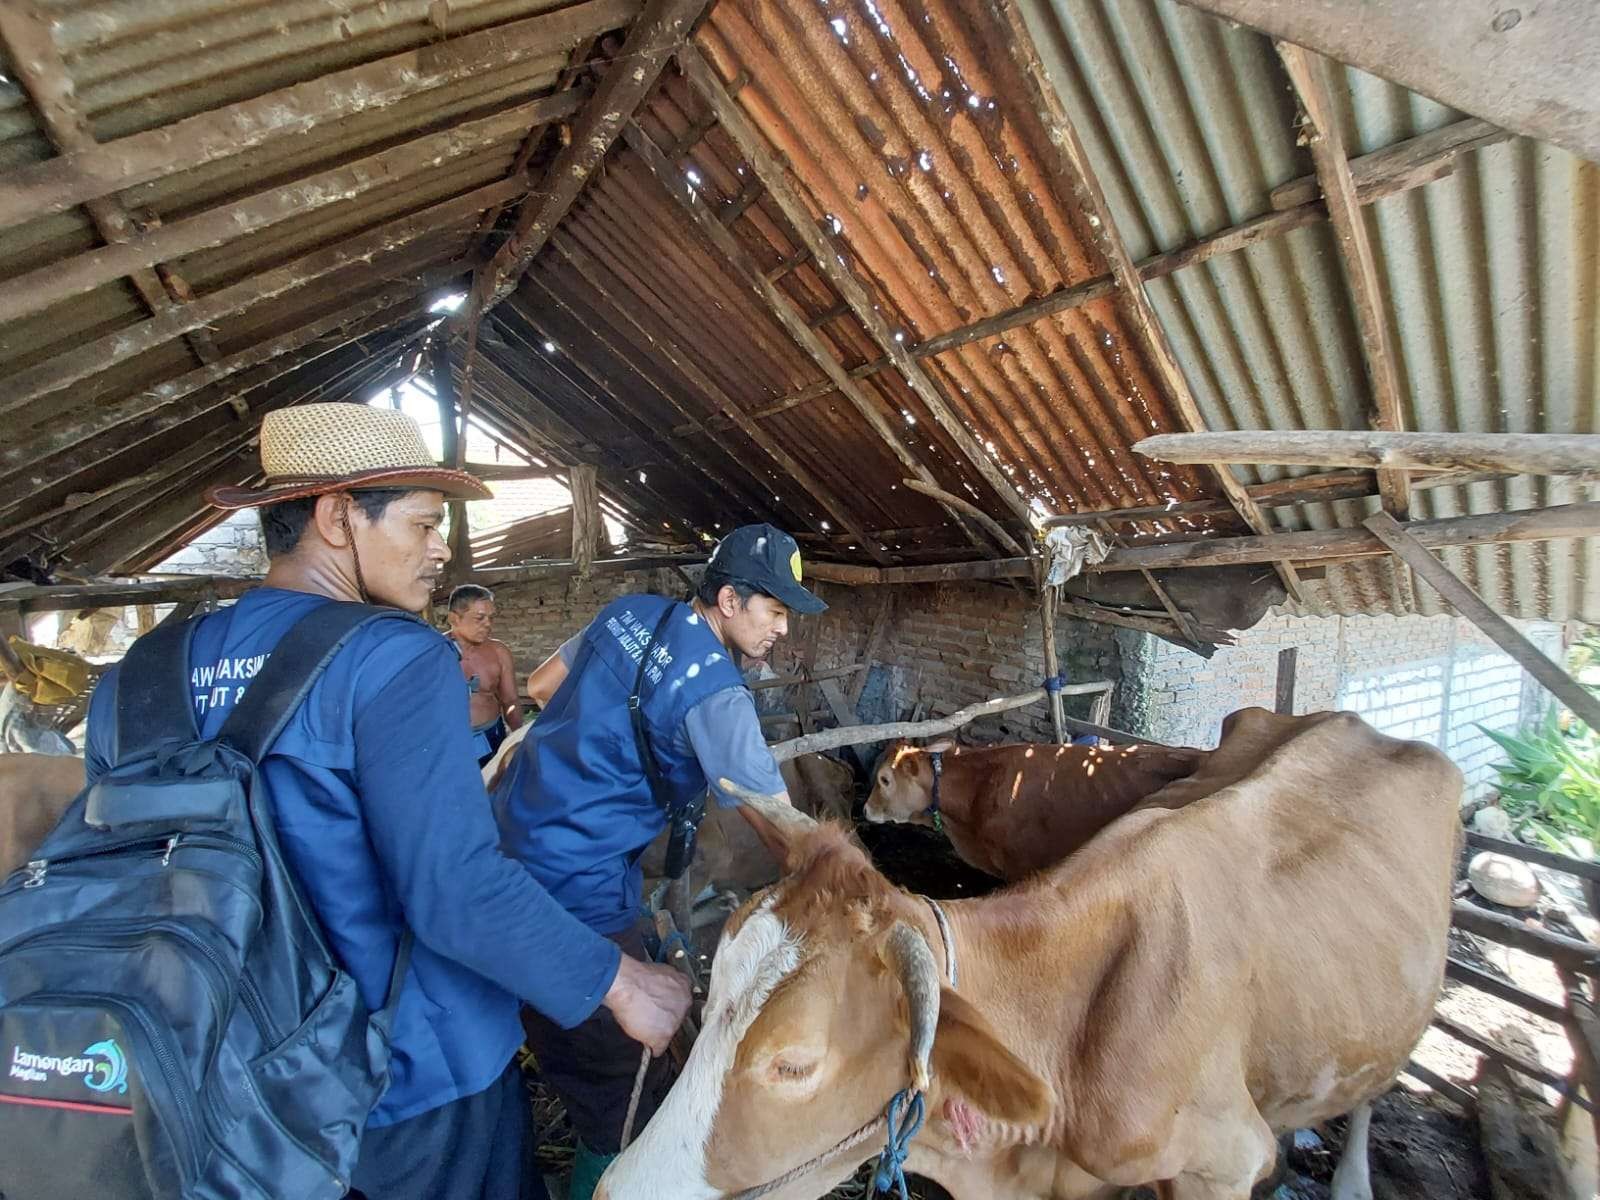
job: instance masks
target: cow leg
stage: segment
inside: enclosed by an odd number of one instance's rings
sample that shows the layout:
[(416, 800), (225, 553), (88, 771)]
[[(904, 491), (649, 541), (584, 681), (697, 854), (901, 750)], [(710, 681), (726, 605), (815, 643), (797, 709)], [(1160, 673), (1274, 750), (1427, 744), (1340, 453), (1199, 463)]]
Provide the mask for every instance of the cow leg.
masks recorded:
[(1249, 1200), (1253, 1186), (1269, 1172), (1276, 1157), (1277, 1143), (1269, 1127), (1252, 1106), (1219, 1113), (1191, 1132), (1198, 1137), (1193, 1145), (1204, 1150), (1193, 1155), (1187, 1168), (1168, 1183), (1169, 1192), (1162, 1200)]
[(1329, 1200), (1374, 1200), (1370, 1179), (1368, 1143), (1372, 1108), (1370, 1101), (1359, 1106), (1350, 1114), (1343, 1151), (1333, 1177)]

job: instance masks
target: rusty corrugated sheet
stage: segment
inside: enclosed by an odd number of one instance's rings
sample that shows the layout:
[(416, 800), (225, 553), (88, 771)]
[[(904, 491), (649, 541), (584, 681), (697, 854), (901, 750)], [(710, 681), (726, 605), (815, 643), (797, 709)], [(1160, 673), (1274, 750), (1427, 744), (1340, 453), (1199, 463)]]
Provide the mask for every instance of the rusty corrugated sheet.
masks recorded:
[[(1600, 166), (1517, 138), (1462, 158), (1452, 176), (1367, 207), (1396, 346), (1408, 429), (1443, 431), (1593, 432), (1600, 395)], [(1269, 211), (1271, 188), (1312, 171), (1310, 155), (1295, 142), (1295, 98), (1268, 39), (1167, 0), (1018, 0), (1055, 85), (1076, 122), (1134, 258), (1160, 253)], [(1329, 227), (1317, 224), (1149, 284), (1152, 300), (1211, 429), (1369, 428), (1369, 393), (1350, 301)], [(1445, 553), (1447, 559), (1499, 610), (1515, 616), (1600, 620), (1600, 547), (1592, 540), (1508, 545)], [(1358, 71), (1338, 70), (1331, 79), (1351, 154), (1367, 153), (1459, 119), (1463, 115)], [(1565, 481), (1527, 479), (1416, 492), (1417, 517), (1496, 511), (1588, 498), (1594, 494)], [(1354, 612), (1402, 609), (1405, 599), (1386, 560), (1335, 568), (1311, 592), (1324, 610)], [(1373, 502), (1271, 509), (1277, 524), (1290, 529), (1350, 526), (1377, 505)], [(1439, 611), (1435, 595), (1419, 586), (1421, 611)], [(1280, 474), (1240, 468), (1246, 483)]]

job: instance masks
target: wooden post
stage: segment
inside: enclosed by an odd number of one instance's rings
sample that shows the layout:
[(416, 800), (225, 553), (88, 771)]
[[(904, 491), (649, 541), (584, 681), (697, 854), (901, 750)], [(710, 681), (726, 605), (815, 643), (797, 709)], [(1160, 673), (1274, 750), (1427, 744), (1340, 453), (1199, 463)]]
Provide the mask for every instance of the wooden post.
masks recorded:
[(1287, 647), (1279, 650), (1277, 665), (1274, 712), (1284, 715), (1294, 715), (1296, 672), (1298, 649), (1294, 647)]
[(871, 665), (880, 652), (889, 627), (895, 603), (895, 595), (892, 589), (884, 588), (880, 593), (878, 606), (868, 633), (860, 661), (861, 670), (852, 683), (848, 693), (850, 708), (856, 709), (869, 679)]
[[(454, 465), (464, 460), (464, 432), (458, 424), (454, 384), (450, 369), (448, 345), (441, 340), (432, 343), (429, 348), (428, 359), (439, 415), (443, 462)], [(467, 531), (467, 516), (465, 502), (458, 500), (449, 500), (451, 564), (449, 576), (458, 581), (472, 572), (470, 541)]]
[(579, 577), (587, 577), (595, 557), (601, 529), (601, 517), (598, 501), (596, 468), (589, 464), (580, 464), (572, 466), (569, 477), (572, 500), (572, 557)]
[[(1046, 585), (1041, 588), (1041, 601), (1040, 606), (1046, 676), (1053, 682), (1059, 674), (1059, 663), (1056, 638), (1055, 613), (1058, 592), (1055, 587)], [(1054, 739), (1058, 744), (1065, 743), (1068, 739), (1064, 720), (1065, 716), (1063, 695), (1052, 684), (1047, 690)]]
[(1591, 728), (1600, 730), (1600, 699), (1543, 654), (1447, 567), (1386, 514), (1378, 513), (1363, 524), (1460, 613), (1471, 621)]

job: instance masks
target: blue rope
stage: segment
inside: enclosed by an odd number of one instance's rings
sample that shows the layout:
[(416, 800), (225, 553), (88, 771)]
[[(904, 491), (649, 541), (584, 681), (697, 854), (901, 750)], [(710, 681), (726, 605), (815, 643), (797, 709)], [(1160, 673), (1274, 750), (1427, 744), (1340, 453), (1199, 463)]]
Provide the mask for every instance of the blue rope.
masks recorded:
[(923, 1125), (925, 1114), (924, 1098), (921, 1092), (913, 1092), (906, 1089), (897, 1093), (891, 1100), (886, 1111), (887, 1134), (885, 1147), (879, 1157), (874, 1178), (874, 1187), (877, 1192), (886, 1194), (897, 1187), (900, 1200), (910, 1200), (904, 1170), (911, 1142)]
[(1066, 673), (1063, 671), (1053, 676), (1045, 677), (1042, 683), (1043, 688), (1050, 694), (1056, 694), (1062, 692), (1068, 681)]
[(667, 963), (674, 945), (684, 952), (686, 956), (692, 953), (690, 945), (680, 931), (674, 930), (667, 938), (663, 940), (655, 956), (656, 963)]

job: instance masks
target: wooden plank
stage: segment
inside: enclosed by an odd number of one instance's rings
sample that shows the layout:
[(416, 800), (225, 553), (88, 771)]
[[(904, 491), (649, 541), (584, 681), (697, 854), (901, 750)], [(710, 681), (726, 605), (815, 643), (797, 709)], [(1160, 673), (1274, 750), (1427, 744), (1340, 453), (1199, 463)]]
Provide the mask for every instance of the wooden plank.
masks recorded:
[(1169, 745), (1094, 722), (1066, 716), (1063, 722), (1069, 730), (1076, 733), (1092, 735), (1117, 744), (1164, 746)]
[(1562, 1094), (1574, 1095), (1579, 1105), (1587, 1111), (1592, 1111), (1588, 1100), (1575, 1096), (1576, 1090), (1567, 1079), (1535, 1062), (1436, 1012), (1430, 1023), (1453, 1038), (1487, 1056), (1497, 1060), (1529, 1078), (1549, 1086)]
[(1135, 442), (1135, 452), (1168, 463), (1221, 463), (1331, 467), (1390, 467), (1418, 470), (1494, 471), (1536, 475), (1594, 475), (1600, 468), (1600, 434), (1418, 433), (1307, 430), (1303, 431), (1160, 434)]
[(1447, 958), (1445, 971), (1446, 977), (1484, 992), (1564, 1028), (1570, 1021), (1569, 1015), (1563, 1007), (1470, 965), (1453, 958)]
[(967, 462), (1019, 521), (1027, 523), (1032, 515), (1024, 499), (912, 355), (908, 353), (860, 280), (844, 265), (824, 235), (799, 192), (761, 134), (726, 89), (710, 63), (692, 43), (681, 48), (676, 57), (687, 79), (716, 115), (724, 133), (730, 137), (812, 257), (819, 273), (838, 293), (878, 347), (887, 356)]
[(1468, 846), (1478, 850), (1485, 850), (1530, 862), (1588, 880), (1600, 882), (1600, 862), (1575, 858), (1522, 843), (1488, 836), (1469, 829), (1465, 831)]
[(422, 136), (335, 167), (156, 228), (128, 242), (82, 253), (12, 278), (0, 290), (0, 322), (14, 321), (113, 281), (132, 270), (239, 239), (288, 220), (302, 219), (313, 210), (354, 198), (378, 188), (390, 188), (415, 175), (438, 170), (439, 165), (519, 136), (530, 126), (568, 114), (579, 100), (571, 93), (564, 93)]
[(948, 509), (953, 509), (971, 518), (991, 537), (1000, 548), (1014, 556), (1023, 556), (1027, 553), (1021, 544), (997, 521), (972, 502), (919, 479), (907, 478), (901, 480), (902, 485), (910, 490), (934, 499)]
[(857, 709), (868, 680), (873, 662), (878, 658), (892, 622), (896, 598), (892, 589), (881, 589), (878, 598), (878, 602), (861, 655), (859, 664), (862, 669), (854, 679), (847, 694), (851, 709)]
[[(1390, 549), (1372, 532), (1354, 528), (1182, 542), (1112, 551), (1105, 561), (1085, 568), (1090, 572), (1271, 562), (1282, 557), (1297, 561), (1333, 561), (1387, 554)], [(1427, 547), (1590, 536), (1600, 533), (1600, 502), (1588, 501), (1575, 504), (1408, 523), (1401, 527)]]
[[(1327, 80), (1328, 60), (1290, 43), (1275, 43), (1298, 97), (1307, 122), (1301, 134), (1308, 141), (1339, 251), (1356, 316), (1378, 429), (1395, 433), (1405, 428), (1394, 348), (1390, 334), (1385, 294), (1379, 275), (1375, 256), (1356, 191), (1341, 131)], [(1380, 470), (1378, 479), (1384, 509), (1402, 521), (1409, 515), (1409, 492), (1403, 472)]]
[(1409, 1075), (1425, 1085), (1435, 1092), (1456, 1104), (1466, 1112), (1471, 1113), (1476, 1107), (1476, 1098), (1473, 1093), (1434, 1072), (1413, 1060), (1409, 1061), (1400, 1074)]
[[(568, 578), (576, 573), (576, 564), (569, 560), (554, 560), (509, 568), (496, 568), (472, 572), (471, 580), (491, 587), (531, 581)], [(704, 553), (637, 556), (611, 559), (598, 559), (591, 566), (591, 575), (604, 575), (672, 568), (676, 566), (703, 565), (705, 561)]]
[[(268, 271), (257, 274), (140, 323), (111, 332), (11, 376), (0, 404), (0, 414), (10, 412), (29, 400), (79, 382), (193, 330), (232, 317), (314, 281), (353, 266), (368, 264), (421, 238), (459, 222), (489, 206), (526, 193), (526, 182), (520, 179), (493, 184), (401, 218)], [(363, 274), (363, 284), (383, 277), (381, 263), (369, 274)]]
[[(1349, 169), (1358, 203), (1366, 205), (1382, 197), (1426, 184), (1451, 175), (1461, 155), (1511, 139), (1512, 133), (1479, 118), (1469, 117), (1349, 160)], [(1311, 173), (1278, 185), (1269, 193), (1272, 209), (1282, 211), (1318, 201), (1321, 193), (1317, 175)]]
[(1600, 729), (1600, 699), (1546, 656), (1504, 618), (1494, 611), (1480, 596), (1386, 513), (1377, 513), (1363, 524), (1459, 613), (1473, 623), (1591, 728)]
[(1561, 146), (1590, 161), (1600, 161), (1600, 95), (1594, 85), (1594, 65), (1600, 53), (1600, 8), (1590, 0), (1554, 0), (1534, 6), (1487, 6), (1447, 0), (1364, 0), (1358, 5), (1339, 3), (1285, 3), (1281, 0), (1184, 0), (1188, 5), (1311, 49), (1516, 132)]
[[(683, 174), (675, 170), (637, 125), (629, 125), (624, 134), (630, 148), (641, 158), (657, 180), (733, 270), (753, 288), (799, 346), (828, 377), (896, 459), (923, 482), (939, 486), (929, 470), (910, 452), (902, 438), (881, 411), (849, 378), (847, 372), (813, 330), (807, 327), (805, 316), (788, 297), (769, 281), (735, 236), (717, 220), (713, 210), (697, 199), (696, 193)], [(969, 528), (967, 534), (975, 546), (988, 549)], [(876, 544), (864, 541), (864, 549)]]
[(1280, 648), (1277, 660), (1275, 684), (1275, 694), (1274, 713), (1293, 716), (1295, 709), (1296, 672), (1298, 648), (1294, 647)]
[(586, 0), (580, 3), (465, 36), (431, 43), (97, 146), (94, 150), (10, 169), (0, 181), (0, 228), (67, 209), (84, 201), (241, 153), (269, 141), (289, 138), (361, 111), (386, 107), (406, 98), (475, 78), (485, 72), (560, 54), (590, 36), (626, 24), (639, 9), (634, 0)]
[(861, 663), (852, 665), (795, 675), (778, 676), (768, 679), (759, 680), (748, 685), (750, 691), (758, 691), (812, 684), (827, 680), (836, 680), (853, 676), (864, 672), (865, 668)]
[(1600, 947), (1529, 925), (1518, 919), (1484, 909), (1465, 901), (1455, 901), (1452, 906), (1452, 924), (1457, 928), (1551, 961), (1562, 967), (1593, 978), (1600, 975)]
[(630, 28), (623, 46), (573, 125), (570, 137), (542, 177), (539, 190), (521, 210), (510, 237), (493, 256), (464, 308), (468, 317), (492, 307), (510, 293), (653, 88), (664, 66), (706, 9), (709, 0), (649, 0)]
[(12, 611), (26, 614), (207, 600), (234, 599), (262, 581), (256, 578), (195, 576), (154, 581), (123, 581), (70, 585), (27, 585), (0, 588), (0, 611)]
[[(38, 112), (51, 143), (61, 155), (94, 149), (98, 145), (76, 95), (72, 78), (44, 20), (33, 9), (19, 5), (0, 5), (0, 36), (19, 81)], [(169, 266), (154, 270), (144, 268), (130, 274), (130, 281), (154, 315), (170, 311), (193, 296), (187, 285)], [(130, 241), (140, 231), (120, 198), (114, 194), (87, 201), (84, 208), (107, 244)], [(214, 361), (220, 356), (208, 330), (198, 327), (189, 335), (189, 343), (201, 363)]]

